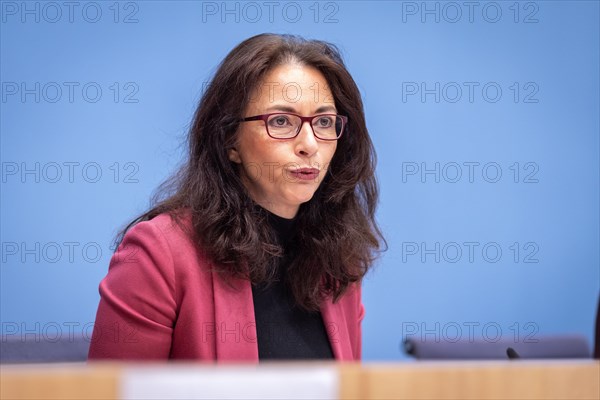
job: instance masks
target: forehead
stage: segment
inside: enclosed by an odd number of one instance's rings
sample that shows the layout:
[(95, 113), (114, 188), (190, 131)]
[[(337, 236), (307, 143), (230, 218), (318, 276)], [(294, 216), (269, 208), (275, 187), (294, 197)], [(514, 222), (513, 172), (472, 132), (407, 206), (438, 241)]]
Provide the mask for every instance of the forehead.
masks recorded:
[(310, 66), (295, 64), (286, 64), (275, 67), (266, 73), (264, 77), (254, 90), (250, 102), (257, 106), (262, 107), (266, 106), (270, 103), (289, 103), (301, 105), (328, 105), (335, 106), (330, 88), (323, 74), (315, 68)]

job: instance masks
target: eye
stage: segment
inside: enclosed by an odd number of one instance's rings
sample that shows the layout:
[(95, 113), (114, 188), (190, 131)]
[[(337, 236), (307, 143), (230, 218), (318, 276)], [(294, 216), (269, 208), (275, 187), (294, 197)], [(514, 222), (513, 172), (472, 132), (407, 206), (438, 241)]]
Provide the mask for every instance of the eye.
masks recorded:
[(283, 115), (275, 115), (269, 119), (269, 125), (275, 127), (283, 127), (291, 124), (287, 116)]
[(328, 128), (333, 126), (334, 124), (334, 119), (330, 116), (320, 116), (316, 121), (315, 125), (320, 128)]

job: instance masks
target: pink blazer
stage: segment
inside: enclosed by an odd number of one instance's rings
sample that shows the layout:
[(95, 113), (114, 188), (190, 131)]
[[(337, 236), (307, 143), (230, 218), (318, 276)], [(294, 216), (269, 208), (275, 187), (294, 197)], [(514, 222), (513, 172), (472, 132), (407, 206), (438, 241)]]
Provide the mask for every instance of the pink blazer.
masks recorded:
[[(225, 281), (212, 271), (208, 259), (167, 214), (162, 214), (149, 221), (141, 222), (129, 230), (110, 262), (108, 273), (99, 286), (100, 300), (88, 356), (88, 360), (103, 359), (154, 360), (176, 359), (258, 363), (258, 351), (251, 283), (246, 280)], [(360, 285), (354, 285), (335, 305), (329, 299), (321, 305), (321, 312), (335, 359), (342, 361), (361, 360), (361, 323), (364, 316)], [(189, 213), (185, 223), (191, 226), (191, 217)]]

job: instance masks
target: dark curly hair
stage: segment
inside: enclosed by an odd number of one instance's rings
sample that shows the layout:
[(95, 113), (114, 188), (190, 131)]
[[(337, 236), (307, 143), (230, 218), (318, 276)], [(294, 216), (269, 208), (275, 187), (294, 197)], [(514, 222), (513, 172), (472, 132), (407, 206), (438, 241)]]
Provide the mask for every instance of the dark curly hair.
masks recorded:
[(266, 73), (278, 65), (293, 63), (314, 67), (323, 74), (333, 95), (338, 113), (348, 117), (346, 131), (339, 141), (326, 175), (311, 200), (300, 205), (296, 219), (296, 228), (291, 241), (294, 245), (287, 278), (287, 283), (298, 305), (309, 310), (316, 310), (326, 295), (338, 300), (352, 283), (360, 281), (372, 265), (382, 246), (387, 244), (375, 220), (375, 213), (378, 200), (378, 187), (375, 175), (376, 155), (366, 127), (363, 105), (358, 87), (347, 70), (337, 47), (324, 41), (308, 40), (293, 35), (261, 34), (244, 41), (232, 50), (221, 63), (201, 99), (188, 135), (189, 152), (186, 161), (178, 171), (159, 186), (152, 199), (150, 209), (129, 223), (117, 236), (114, 244), (119, 245), (127, 231), (138, 222), (151, 219), (162, 213), (169, 213), (181, 227), (181, 210), (191, 211), (192, 221), (190, 234), (222, 276), (249, 279), (254, 283), (271, 282), (275, 278), (274, 268), (283, 252), (274, 237), (263, 209), (256, 207), (242, 183), (236, 164), (228, 160), (227, 149), (235, 147), (237, 129), (252, 93)]

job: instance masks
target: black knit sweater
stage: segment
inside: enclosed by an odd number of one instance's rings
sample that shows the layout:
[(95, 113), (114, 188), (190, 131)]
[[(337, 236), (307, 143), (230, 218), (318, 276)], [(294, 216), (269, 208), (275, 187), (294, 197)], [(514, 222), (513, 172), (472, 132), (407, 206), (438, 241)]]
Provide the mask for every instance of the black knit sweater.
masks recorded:
[(278, 266), (278, 281), (269, 285), (253, 285), (252, 289), (255, 313), (259, 356), (259, 360), (276, 359), (332, 359), (333, 355), (324, 324), (320, 312), (308, 312), (295, 305), (290, 289), (285, 284), (286, 270), (290, 263), (290, 254), (293, 244), (290, 240), (294, 229), (295, 219), (286, 219), (265, 210), (271, 226), (274, 230), (279, 242), (285, 250), (285, 254)]

